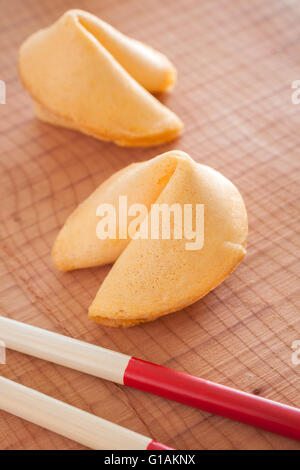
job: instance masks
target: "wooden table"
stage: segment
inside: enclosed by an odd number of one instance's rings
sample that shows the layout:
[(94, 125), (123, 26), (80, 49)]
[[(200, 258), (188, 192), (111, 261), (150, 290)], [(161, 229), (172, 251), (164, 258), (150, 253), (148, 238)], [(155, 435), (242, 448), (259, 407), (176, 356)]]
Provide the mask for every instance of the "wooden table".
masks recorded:
[[(165, 1), (53, 0), (12, 0), (0, 2), (0, 78), (6, 82), (7, 92), (6, 105), (0, 104), (1, 279), (0, 286), (1, 314), (22, 321), (149, 360), (292, 405), (300, 407), (300, 366), (291, 364), (292, 342), (300, 339), (299, 294), (299, 204), (299, 106), (291, 102), (291, 82), (300, 78), (300, 8), (296, 1), (260, 0)], [(210, 165), (222, 172), (236, 184), (244, 196), (249, 216), (249, 243), (247, 257), (234, 273), (219, 287), (193, 306), (149, 324), (127, 329), (112, 329), (97, 325), (87, 319), (87, 308), (110, 267), (81, 270), (63, 274), (55, 270), (50, 259), (51, 248), (58, 231), (71, 211), (103, 181), (115, 171), (134, 161), (141, 161), (173, 148), (185, 150), (195, 159)], [(33, 114), (31, 100), (21, 86), (17, 72), (17, 57), (19, 46), (28, 35), (54, 21), (68, 8), (80, 7), (98, 15), (127, 34), (146, 42), (167, 54), (177, 66), (179, 79), (175, 90), (161, 99), (185, 121), (185, 132), (180, 140), (158, 148), (138, 149), (122, 148), (39, 122)], [(7, 351), (7, 365), (0, 365), (0, 374), (28, 386), (180, 449), (300, 449), (299, 443), (152, 396), (91, 377), (20, 354)], [(78, 444), (0, 411), (0, 449), (80, 449)]]

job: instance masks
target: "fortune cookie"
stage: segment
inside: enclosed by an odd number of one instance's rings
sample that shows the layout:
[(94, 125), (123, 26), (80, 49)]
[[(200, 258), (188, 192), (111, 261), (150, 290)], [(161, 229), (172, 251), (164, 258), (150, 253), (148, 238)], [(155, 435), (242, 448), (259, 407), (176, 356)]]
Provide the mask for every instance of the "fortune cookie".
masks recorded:
[(19, 57), (19, 71), (22, 82), (34, 100), (36, 114), (41, 120), (57, 125), (77, 130), (100, 139), (111, 141), (123, 146), (143, 146), (160, 144), (171, 140), (178, 136), (183, 127), (181, 120), (149, 93), (165, 91), (176, 82), (176, 69), (164, 55), (138, 41), (127, 37), (97, 17), (81, 10), (69, 10), (56, 23), (35, 33), (26, 40), (21, 47)]
[[(210, 167), (197, 163), (182, 151), (170, 151), (145, 162), (132, 164), (115, 174), (96, 189), (70, 216), (56, 239), (52, 253), (53, 263), (59, 269), (64, 271), (109, 263), (116, 261), (100, 288), (89, 310), (90, 319), (105, 325), (125, 327), (152, 320), (190, 305), (202, 297), (224, 280), (244, 257), (247, 237), (247, 214), (241, 195), (233, 184), (221, 174)], [(184, 233), (181, 238), (176, 236), (177, 225), (170, 223), (170, 239), (163, 238), (161, 228), (158, 237), (143, 238), (135, 235), (141, 234), (141, 228), (152, 226), (154, 210), (158, 207), (177, 207), (183, 209), (197, 205), (203, 207), (203, 244), (195, 249), (190, 246), (193, 240)], [(136, 232), (128, 233), (119, 233), (123, 215), (120, 209), (120, 197), (127, 199), (127, 207), (137, 204), (145, 206), (147, 213), (136, 225)], [(115, 207), (115, 239), (98, 239), (97, 230), (100, 219), (98, 209), (105, 206)], [(198, 223), (196, 210), (192, 214), (192, 227)]]

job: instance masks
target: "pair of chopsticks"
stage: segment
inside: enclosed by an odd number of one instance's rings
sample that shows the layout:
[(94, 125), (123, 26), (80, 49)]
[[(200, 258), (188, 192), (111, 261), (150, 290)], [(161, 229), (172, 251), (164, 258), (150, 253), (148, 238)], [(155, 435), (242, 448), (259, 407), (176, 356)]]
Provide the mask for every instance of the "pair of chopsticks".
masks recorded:
[[(41, 393), (0, 376), (0, 409), (71, 439), (95, 450), (173, 450), (173, 449), (149, 438), (103, 419)], [(121, 383), (121, 376), (118, 372), (119, 365), (124, 368), (126, 361), (126, 356), (54, 333), (5, 318), (0, 317), (0, 340), (4, 342), (7, 348), (37, 357), (81, 371)]]
[(155, 449), (166, 450), (171, 448), (156, 442), (149, 438), (103, 419), (29, 388), (16, 383), (0, 376), (0, 408), (19, 417), (76, 441), (92, 449), (99, 450), (150, 450)]
[[(300, 410), (296, 408), (241, 391), (145, 361), (103, 348), (5, 318), (0, 317), (0, 339), (4, 341), (8, 348), (68, 367), (83, 372), (144, 391), (228, 418), (291, 438), (300, 440)], [(47, 403), (53, 412), (59, 403), (63, 408), (61, 413), (56, 415), (62, 420), (66, 413), (66, 426), (59, 427), (53, 418), (51, 428), (46, 425), (47, 405), (43, 409), (43, 413), (30, 418), (29, 413), (25, 416), (23, 412), (12, 405), (9, 410), (6, 397), (2, 392), (2, 382), (0, 382), (0, 407), (31, 421), (53, 430), (69, 437), (72, 417), (72, 413), (63, 412), (71, 407), (43, 395), (40, 400), (41, 408), (43, 403)], [(146, 449), (168, 448), (140, 435), (135, 444), (142, 442)], [(110, 444), (105, 440), (106, 449), (114, 449), (116, 432), (112, 434)], [(92, 437), (90, 442), (79, 440), (80, 432), (74, 439), (92, 448), (93, 441)], [(98, 418), (73, 408), (77, 412), (90, 416), (92, 421)], [(17, 392), (21, 387), (24, 393), (25, 388), (14, 383)], [(122, 429), (130, 436), (137, 435), (130, 431)], [(107, 429), (117, 426), (106, 422)], [(139, 449), (142, 447), (125, 447), (129, 449)], [(100, 429), (104, 421), (100, 419), (99, 424)], [(128, 441), (124, 440), (124, 445), (129, 445)], [(26, 388), (32, 393), (38, 393)]]

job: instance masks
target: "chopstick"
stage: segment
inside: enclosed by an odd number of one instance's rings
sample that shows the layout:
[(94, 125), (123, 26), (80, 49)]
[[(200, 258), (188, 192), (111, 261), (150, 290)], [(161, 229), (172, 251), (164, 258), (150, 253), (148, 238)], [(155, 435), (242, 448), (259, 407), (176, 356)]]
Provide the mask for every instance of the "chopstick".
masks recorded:
[(300, 410), (296, 408), (196, 377), (178, 371), (103, 348), (5, 318), (0, 316), (0, 337), (6, 344), (8, 348), (62, 365), (124, 385), (144, 391), (212, 413), (288, 437), (293, 439), (300, 440)]
[(171, 448), (156, 442), (149, 438), (103, 419), (41, 393), (0, 376), (0, 409), (4, 410), (15, 415), (80, 443), (87, 447), (97, 450), (151, 450), (155, 449), (168, 450), (172, 450)]

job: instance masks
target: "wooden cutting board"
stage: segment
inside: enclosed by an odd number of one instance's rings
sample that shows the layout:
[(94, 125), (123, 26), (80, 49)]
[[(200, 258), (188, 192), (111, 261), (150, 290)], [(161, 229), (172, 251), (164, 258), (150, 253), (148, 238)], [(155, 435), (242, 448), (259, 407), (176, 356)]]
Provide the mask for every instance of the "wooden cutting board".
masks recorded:
[[(0, 304), (3, 315), (145, 359), (289, 404), (300, 407), (300, 366), (291, 364), (292, 342), (300, 339), (299, 300), (299, 210), (300, 144), (299, 119), (300, 105), (291, 104), (291, 82), (300, 78), (300, 7), (297, 1), (260, 0), (164, 1), (55, 0), (47, 1), (11, 0), (0, 3), (0, 79), (7, 83), (6, 105), (0, 104), (0, 147), (1, 261)], [(50, 257), (51, 248), (58, 231), (71, 211), (103, 181), (115, 171), (134, 161), (141, 161), (173, 148), (185, 150), (195, 159), (214, 167), (235, 183), (244, 196), (249, 216), (249, 242), (247, 258), (221, 286), (189, 308), (151, 323), (129, 329), (112, 329), (93, 324), (87, 317), (87, 309), (110, 267), (83, 270), (62, 274), (53, 268)], [(184, 120), (185, 132), (180, 140), (157, 148), (139, 149), (123, 148), (38, 122), (33, 113), (31, 100), (21, 86), (17, 72), (17, 57), (19, 46), (28, 35), (54, 21), (66, 10), (73, 7), (85, 9), (98, 15), (125, 33), (150, 44), (168, 55), (178, 68), (178, 84), (172, 93), (162, 96), (162, 100)], [(299, 443), (215, 416), (16, 353), (7, 351), (7, 365), (0, 365), (0, 374), (42, 392), (180, 449), (300, 449)], [(80, 445), (0, 411), (0, 449), (80, 449)]]

